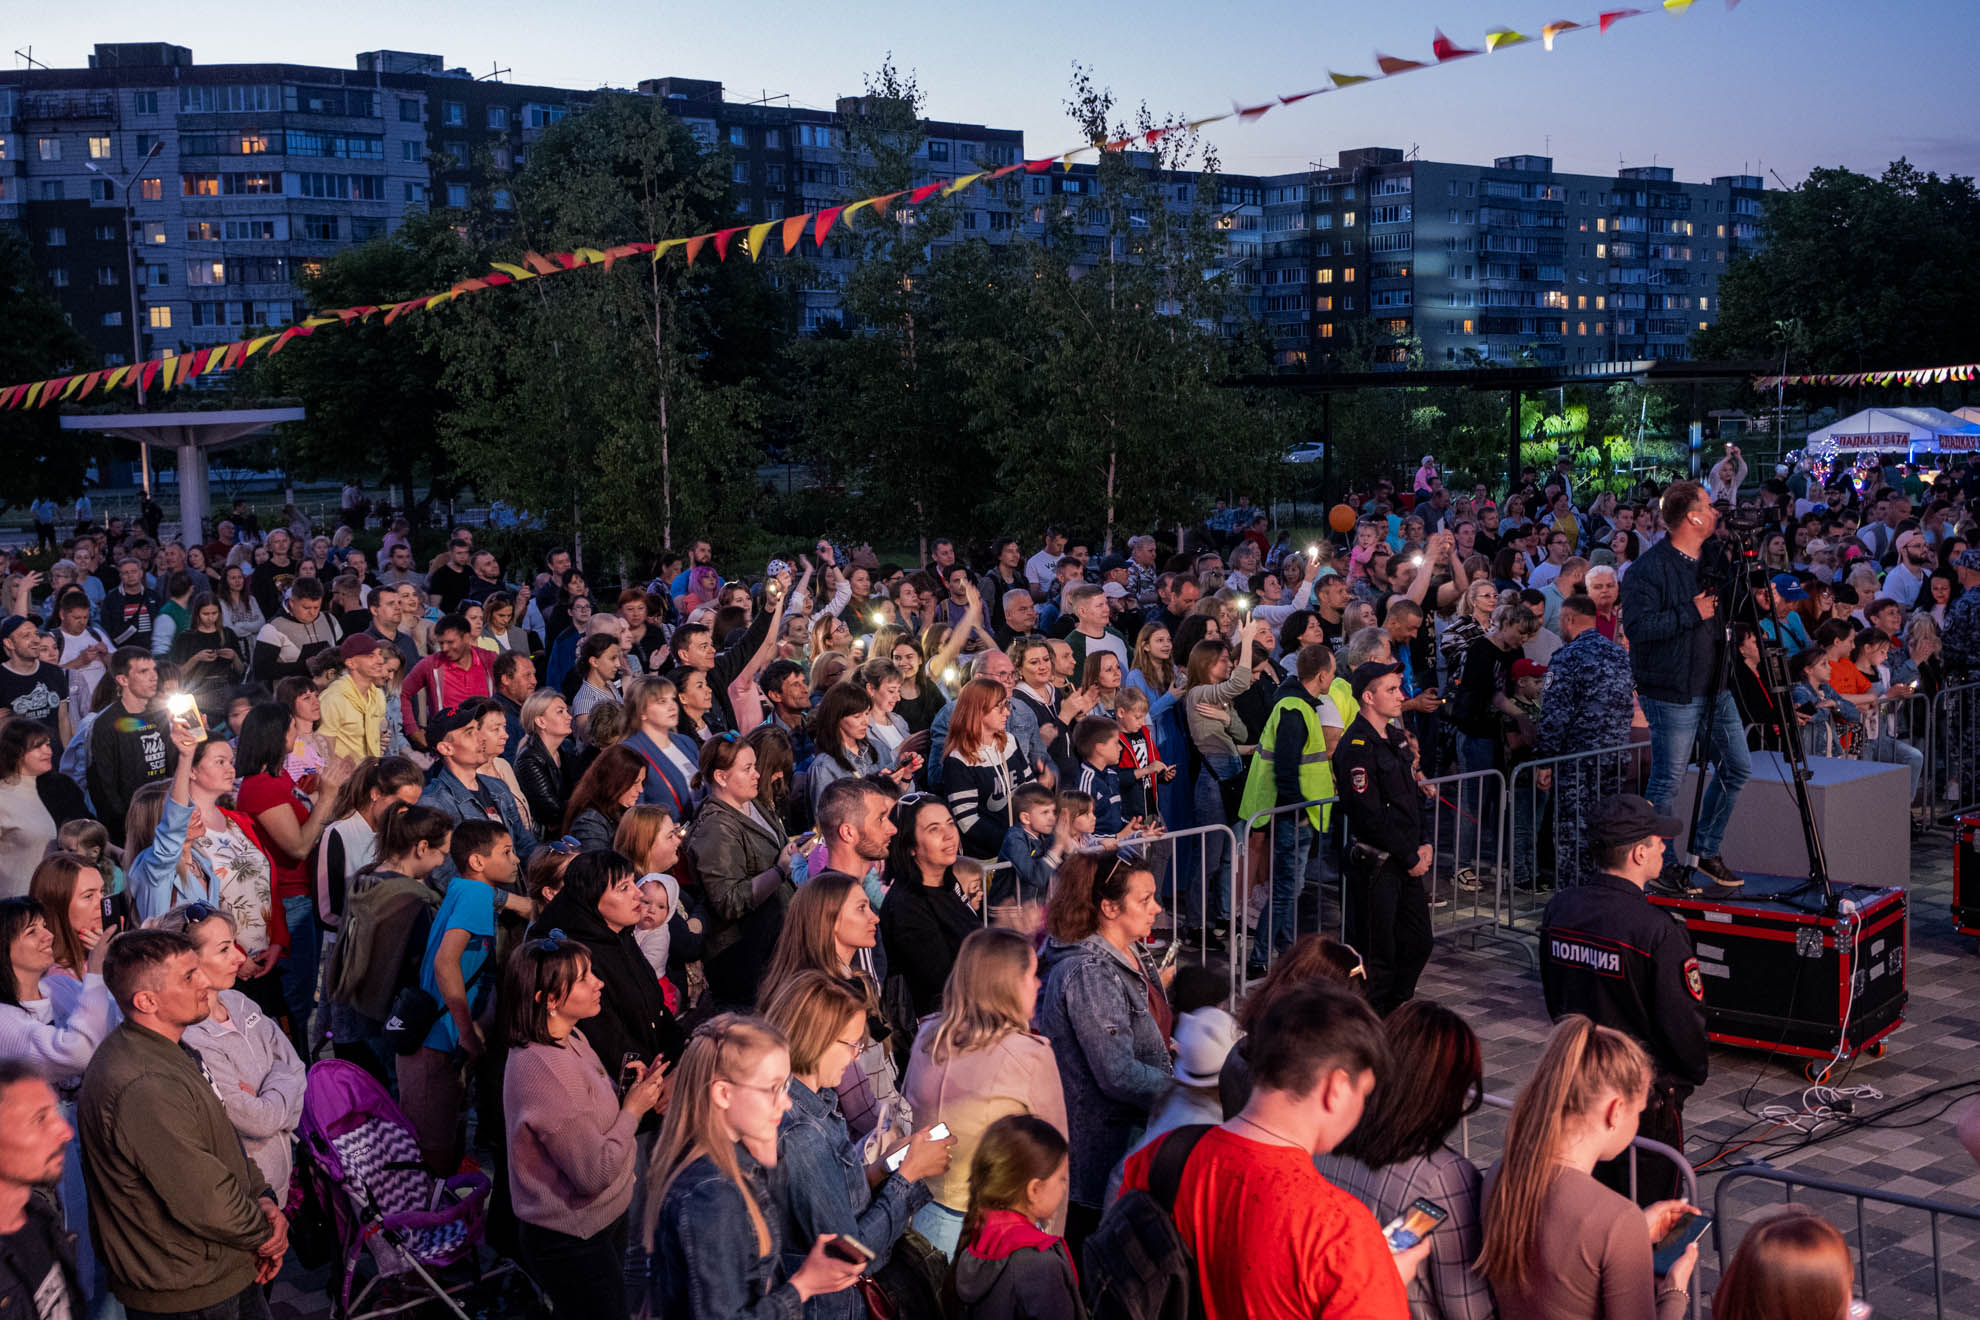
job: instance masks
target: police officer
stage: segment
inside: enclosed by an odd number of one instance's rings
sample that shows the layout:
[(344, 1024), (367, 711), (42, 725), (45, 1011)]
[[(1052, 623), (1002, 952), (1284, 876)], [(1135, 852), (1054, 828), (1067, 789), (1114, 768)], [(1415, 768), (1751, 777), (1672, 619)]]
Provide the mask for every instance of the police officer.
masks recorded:
[(1361, 709), (1339, 740), (1332, 757), (1334, 778), (1346, 818), (1349, 844), (1344, 891), (1348, 940), (1364, 957), (1369, 1003), (1384, 1016), (1411, 997), (1434, 944), (1424, 879), (1432, 864), (1429, 815), (1407, 738), (1395, 725), (1404, 703), (1400, 664), (1368, 662), (1354, 669), (1350, 682)]
[(1959, 782), (1958, 800), (1964, 802), (1973, 795), (1968, 791), (1980, 778), (1980, 702), (1975, 701), (1968, 686), (1980, 673), (1980, 589), (1980, 547), (1961, 552), (1954, 560), (1954, 569), (1962, 589), (1959, 597), (1947, 611), (1942, 632), (1944, 665), (1947, 671), (1950, 711), (1947, 779)]
[(1559, 613), (1560, 633), (1566, 640), (1551, 658), (1537, 726), (1539, 755), (1544, 759), (1567, 758), (1535, 773), (1535, 786), (1541, 793), (1554, 789), (1555, 880), (1562, 887), (1582, 883), (1591, 870), (1587, 846), (1587, 821), (1596, 804), (1621, 790), (1622, 775), (1630, 765), (1629, 753), (1599, 758), (1577, 755), (1614, 748), (1627, 743), (1634, 707), (1634, 685), (1627, 651), (1599, 631), (1596, 606), (1589, 596), (1577, 592), (1563, 601)]
[[(1640, 1135), (1683, 1150), (1683, 1102), (1709, 1075), (1706, 1015), (1700, 965), (1684, 927), (1649, 902), (1644, 887), (1662, 873), (1664, 842), (1682, 829), (1677, 818), (1659, 814), (1647, 799), (1625, 793), (1602, 801), (1589, 812), (1588, 833), (1597, 870), (1583, 886), (1561, 890), (1547, 905), (1540, 933), (1542, 986), (1551, 1019), (1577, 1013), (1634, 1037), (1648, 1052), (1656, 1069), (1639, 1127)], [(1676, 1172), (1651, 1159), (1638, 1172), (1638, 1195), (1646, 1204), (1678, 1194)], [(1628, 1191), (1627, 1161), (1620, 1159), (1598, 1169), (1597, 1176), (1619, 1191)]]

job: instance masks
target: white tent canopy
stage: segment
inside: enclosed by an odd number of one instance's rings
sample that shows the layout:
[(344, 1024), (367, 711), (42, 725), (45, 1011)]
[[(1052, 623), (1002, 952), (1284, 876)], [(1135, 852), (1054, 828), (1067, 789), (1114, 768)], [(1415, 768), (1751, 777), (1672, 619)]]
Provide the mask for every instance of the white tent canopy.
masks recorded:
[(1810, 433), (1806, 439), (1810, 450), (1831, 442), (1838, 452), (1906, 452), (1914, 455), (1924, 453), (1980, 451), (1980, 425), (1936, 408), (1926, 407), (1870, 408)]

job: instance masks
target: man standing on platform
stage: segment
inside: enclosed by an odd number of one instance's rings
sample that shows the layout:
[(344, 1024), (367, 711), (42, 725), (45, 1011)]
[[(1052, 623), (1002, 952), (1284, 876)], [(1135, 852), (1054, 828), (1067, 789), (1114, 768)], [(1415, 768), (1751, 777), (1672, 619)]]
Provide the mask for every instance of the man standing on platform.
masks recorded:
[[(1739, 793), (1751, 775), (1751, 763), (1731, 685), (1720, 680), (1728, 659), (1718, 589), (1701, 579), (1701, 558), (1722, 559), (1707, 543), (1718, 525), (1718, 513), (1698, 483), (1678, 480), (1664, 491), (1661, 510), (1669, 534), (1635, 560), (1622, 585), (1622, 616), (1627, 619), (1632, 670), (1651, 736), (1651, 766), (1646, 795), (1661, 816), (1670, 812), (1695, 745), (1706, 734), (1713, 771), (1696, 823), (1694, 867), (1721, 891), (1740, 888), (1744, 883), (1720, 858), (1719, 849)], [(1680, 849), (1666, 851), (1668, 884), (1681, 891), (1693, 887)]]
[[(1540, 931), (1541, 983), (1551, 1019), (1575, 1013), (1632, 1036), (1647, 1050), (1655, 1067), (1650, 1093), (1639, 1123), (1640, 1135), (1683, 1151), (1683, 1103), (1710, 1074), (1702, 970), (1685, 927), (1652, 905), (1644, 891), (1662, 870), (1664, 843), (1681, 829), (1680, 822), (1637, 795), (1624, 794), (1601, 801), (1589, 814), (1587, 827), (1598, 872), (1583, 885), (1559, 891), (1547, 906)], [(1647, 1204), (1681, 1194), (1676, 1171), (1654, 1160), (1644, 1163), (1637, 1178), (1638, 1199)], [(1597, 1176), (1616, 1190), (1628, 1192), (1627, 1156), (1597, 1168)]]

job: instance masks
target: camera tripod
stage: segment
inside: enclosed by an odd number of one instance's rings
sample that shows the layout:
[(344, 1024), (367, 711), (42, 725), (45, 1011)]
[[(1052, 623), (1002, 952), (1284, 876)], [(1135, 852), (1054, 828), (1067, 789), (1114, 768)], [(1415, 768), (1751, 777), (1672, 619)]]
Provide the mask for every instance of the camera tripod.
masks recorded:
[[(1755, 594), (1769, 584), (1751, 534), (1756, 530), (1728, 524), (1721, 528), (1724, 544), (1719, 563), (1724, 575), (1718, 586), (1715, 622), (1721, 630), (1721, 651), (1705, 696), (1705, 714), (1695, 734), (1691, 757), (1699, 766), (1685, 851), (1685, 870), (1694, 869), (1707, 770), (1713, 761), (1714, 712), (1739, 660), (1735, 640), (1736, 624), (1747, 623), (1754, 628), (1760, 654), (1760, 679), (1778, 711), (1783, 712), (1781, 746), (1802, 831), (1809, 869), (1807, 883), (1780, 897), (1788, 902), (1819, 892), (1823, 912), (1834, 915), (1838, 903), (1828, 873), (1825, 853), (1808, 791), (1811, 774), (1791, 692), (1784, 649), (1769, 639), (1756, 605)], [(1688, 877), (1681, 887), (1690, 891)]]

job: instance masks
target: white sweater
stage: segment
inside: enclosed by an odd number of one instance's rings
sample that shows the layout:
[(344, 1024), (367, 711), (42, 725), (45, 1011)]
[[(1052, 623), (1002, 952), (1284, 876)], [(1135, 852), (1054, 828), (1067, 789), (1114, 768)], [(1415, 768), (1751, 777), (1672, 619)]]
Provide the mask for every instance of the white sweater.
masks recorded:
[(63, 971), (53, 971), (39, 982), (43, 998), (19, 1006), (0, 1003), (0, 1058), (27, 1060), (63, 1091), (77, 1086), (97, 1047), (121, 1017), (100, 975), (89, 972), (81, 983)]

